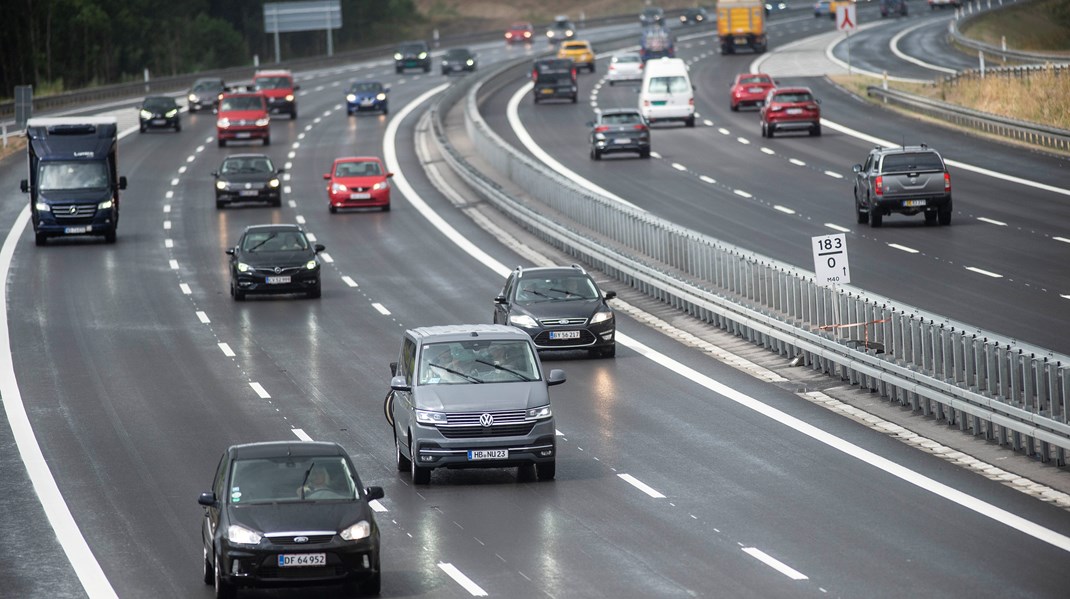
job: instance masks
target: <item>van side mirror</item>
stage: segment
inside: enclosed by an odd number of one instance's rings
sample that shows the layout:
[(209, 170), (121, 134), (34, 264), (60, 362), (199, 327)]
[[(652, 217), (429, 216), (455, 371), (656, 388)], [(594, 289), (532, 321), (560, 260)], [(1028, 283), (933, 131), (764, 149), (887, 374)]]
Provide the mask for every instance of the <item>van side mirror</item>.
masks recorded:
[(200, 494), (198, 499), (198, 503), (203, 506), (210, 507), (215, 506), (217, 503), (214, 492), (210, 491), (205, 491)]
[(391, 389), (395, 391), (407, 392), (411, 392), (411, 387), (403, 376), (395, 376), (391, 378)]
[(120, 190), (124, 190), (127, 189), (127, 178), (124, 176), (120, 176), (119, 179), (119, 186), (118, 186)]
[(29, 187), (28, 180), (24, 179), (20, 181), (20, 190), (24, 193), (30, 192), (29, 191)]
[(552, 369), (549, 374), (547, 381), (547, 385), (550, 386), (558, 385), (564, 383), (566, 379), (565, 371), (561, 369)]

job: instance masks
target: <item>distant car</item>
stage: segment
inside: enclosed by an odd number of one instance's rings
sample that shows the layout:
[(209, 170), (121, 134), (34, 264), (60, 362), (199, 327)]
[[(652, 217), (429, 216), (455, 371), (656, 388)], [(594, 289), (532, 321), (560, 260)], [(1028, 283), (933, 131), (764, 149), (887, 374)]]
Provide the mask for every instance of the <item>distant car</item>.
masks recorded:
[(574, 39), (576, 35), (577, 29), (574, 23), (566, 18), (557, 17), (559, 18), (547, 29), (546, 34), (549, 43), (554, 44), (569, 40)]
[(611, 86), (618, 82), (625, 81), (641, 81), (643, 76), (643, 63), (638, 53), (632, 52), (615, 54), (612, 58), (608, 67), (606, 78)]
[(301, 85), (295, 84), (292, 74), (289, 70), (276, 69), (258, 71), (254, 74), (253, 83), (255, 87), (266, 99), (269, 112), (289, 114), (291, 120), (296, 119), (298, 112), (296, 94)]
[(838, 7), (838, 6), (842, 5), (847, 6), (845, 5), (855, 4), (855, 0), (831, 0), (829, 7), (830, 15), (829, 15), (831, 19), (835, 19)]
[(939, 224), (945, 226), (950, 225), (952, 217), (951, 176), (940, 153), (924, 144), (916, 146), (877, 147), (870, 151), (864, 164), (857, 164), (852, 167), (855, 177), (854, 190), (855, 210), (859, 224), (867, 222), (874, 228), (882, 226), (883, 216), (895, 213), (907, 215), (923, 214), (927, 225)]
[(761, 132), (762, 136), (772, 138), (776, 132), (806, 130), (812, 136), (821, 136), (821, 114), (819, 102), (808, 87), (785, 87), (772, 89), (768, 92), (760, 111)]
[(394, 55), (395, 67), (396, 74), (401, 74), (404, 70), (414, 68), (422, 69), (426, 73), (431, 71), (431, 52), (430, 48), (426, 42), (421, 40), (403, 42), (399, 45)]
[(770, 89), (774, 88), (776, 84), (772, 77), (763, 73), (744, 73), (737, 75), (730, 91), (730, 109), (737, 112), (741, 106), (753, 105), (759, 106), (763, 103)]
[(906, 16), (908, 15), (908, 9), (906, 0), (880, 0), (880, 13), (882, 18), (885, 18), (891, 15)]
[(346, 99), (347, 117), (355, 113), (365, 111), (374, 111), (388, 114), (388, 98), (389, 88), (377, 81), (359, 81), (353, 83), (346, 92)]
[(533, 42), (535, 36), (533, 24), (526, 22), (519, 22), (511, 25), (505, 33), (505, 39), (508, 44), (523, 43), (529, 44)]
[(958, 8), (962, 6), (962, 0), (927, 0), (929, 6), (931, 10), (935, 10), (938, 8), (942, 9), (950, 7)]
[(223, 79), (219, 78), (200, 78), (195, 81), (186, 96), (189, 112), (194, 113), (200, 110), (208, 108), (216, 110), (223, 94), (227, 89)]
[(600, 160), (604, 154), (619, 153), (637, 153), (642, 158), (650, 158), (650, 128), (646, 120), (637, 108), (613, 108), (600, 111), (595, 121), (588, 123), (591, 130), (589, 138), (591, 159)]
[(644, 26), (656, 24), (662, 24), (664, 21), (664, 12), (662, 8), (658, 7), (648, 7), (643, 9), (639, 16), (639, 21), (641, 26)]
[(174, 98), (163, 96), (146, 97), (138, 108), (139, 114), (139, 132), (143, 133), (150, 128), (170, 128), (177, 132), (181, 131), (180, 108)]
[(835, 16), (835, 13), (831, 11), (831, 0), (817, 0), (813, 6), (814, 18)]
[(321, 244), (312, 244), (299, 226), (290, 224), (271, 224), (247, 226), (236, 246), (227, 249), (226, 253), (230, 256), (230, 292), (235, 301), (244, 301), (247, 294), (287, 294), (304, 293), (310, 298), (319, 298), (321, 294), (321, 265), (317, 255), (326, 248)]
[(775, 12), (786, 11), (790, 6), (785, 2), (781, 0), (768, 0), (764, 3), (765, 9), (765, 14), (768, 16)]
[(201, 525), (204, 583), (215, 587), (215, 597), (234, 597), (239, 587), (266, 587), (344, 584), (350, 594), (379, 595), (381, 584), (380, 534), (370, 502), (384, 497), (383, 488), (375, 486), (365, 488), (348, 454), (336, 443), (293, 441), (232, 445), (223, 453), (211, 481), (211, 489), (201, 493), (198, 502), (204, 509)]
[(595, 54), (591, 45), (588, 41), (572, 40), (561, 43), (557, 53), (557, 58), (564, 59), (571, 59), (575, 64), (577, 69), (584, 68), (593, 73), (596, 69), (595, 64)]
[(679, 18), (682, 25), (695, 24), (701, 24), (707, 22), (709, 18), (705, 8), (686, 8)]
[(441, 71), (442, 75), (448, 75), (452, 73), (465, 72), (475, 72), (477, 68), (477, 64), (476, 55), (471, 52), (468, 48), (455, 48), (447, 51), (443, 56), (441, 62)]
[(527, 268), (518, 267), (507, 277), (503, 290), (495, 297), (494, 323), (514, 325), (530, 334), (538, 350), (586, 350), (593, 356), (614, 357), (616, 349), (614, 312), (606, 301), (617, 296), (614, 291), (602, 292), (589, 274), (579, 265)]
[(572, 103), (577, 103), (578, 97), (577, 68), (571, 59), (560, 59), (554, 58), (536, 60), (533, 67), (532, 76), (534, 82), (533, 89), (534, 104), (537, 104), (544, 100), (561, 98), (570, 99)]
[(329, 211), (335, 214), (340, 208), (363, 207), (377, 207), (385, 212), (391, 210), (389, 178), (393, 177), (393, 173), (388, 172), (380, 159), (375, 157), (346, 157), (336, 159), (332, 165), (332, 170), (322, 176), (328, 183), (327, 188)]
[(265, 146), (270, 145), (270, 118), (265, 97), (258, 92), (228, 92), (223, 94), (217, 114), (217, 141), (219, 147), (224, 147), (228, 141), (261, 139)]
[(249, 201), (262, 201), (276, 207), (281, 206), (281, 193), (279, 176), (285, 169), (276, 167), (268, 156), (261, 154), (233, 154), (225, 157), (218, 170), (211, 173), (215, 180), (215, 194), (216, 208), (220, 209), (230, 203)]

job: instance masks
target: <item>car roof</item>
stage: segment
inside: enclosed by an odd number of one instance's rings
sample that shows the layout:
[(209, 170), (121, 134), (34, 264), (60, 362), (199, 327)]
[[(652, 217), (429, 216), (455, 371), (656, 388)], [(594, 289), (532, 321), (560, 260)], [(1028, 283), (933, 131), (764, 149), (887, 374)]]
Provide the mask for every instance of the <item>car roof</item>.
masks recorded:
[(228, 454), (234, 459), (269, 458), (291, 456), (348, 456), (346, 452), (338, 443), (328, 442), (300, 441), (275, 441), (273, 442), (261, 442), (233, 445), (227, 449)]
[(282, 69), (270, 69), (266, 70), (255, 71), (254, 77), (265, 76), (292, 76), (292, 72), (290, 70)]
[(421, 343), (459, 341), (470, 340), (474, 338), (507, 339), (530, 341), (531, 338), (529, 334), (513, 326), (493, 324), (455, 324), (420, 327), (408, 330), (408, 334)]
[(246, 227), (244, 231), (245, 233), (266, 231), (302, 231), (301, 227), (295, 224), (263, 224), (261, 225), (251, 225)]
[(268, 155), (261, 153), (237, 153), (235, 154), (229, 154), (223, 158), (224, 160), (235, 159), (262, 158), (271, 159)]
[(570, 266), (559, 266), (537, 267), (524, 268), (518, 267), (515, 271), (520, 279), (527, 276), (543, 277), (548, 276), (563, 276), (586, 275), (586, 271), (578, 265), (572, 265)]
[(875, 148), (875, 151), (885, 155), (892, 154), (918, 153), (920, 152), (939, 153), (932, 148), (924, 144), (918, 145), (897, 146), (891, 147)]

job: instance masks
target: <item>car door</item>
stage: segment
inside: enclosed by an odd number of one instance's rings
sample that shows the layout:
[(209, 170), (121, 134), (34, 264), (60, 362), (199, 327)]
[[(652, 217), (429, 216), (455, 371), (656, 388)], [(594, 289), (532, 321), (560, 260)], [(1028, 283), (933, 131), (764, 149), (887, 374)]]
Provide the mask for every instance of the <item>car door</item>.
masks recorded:
[(496, 297), (495, 306), (495, 310), (493, 320), (494, 324), (509, 324), (508, 320), (510, 307), (512, 299), (512, 294), (515, 278), (512, 274), (507, 279), (504, 287), (498, 298), (505, 298), (500, 302)]
[(214, 505), (205, 507), (204, 511), (203, 538), (204, 546), (209, 556), (213, 555), (215, 532), (219, 525), (222, 508), (226, 501), (226, 476), (229, 469), (229, 461), (225, 452), (220, 459), (214, 477), (212, 487), (216, 502)]
[(409, 391), (392, 390), (393, 396), (391, 408), (396, 434), (400, 444), (407, 447), (409, 440), (410, 420), (414, 408), (412, 387), (415, 381), (416, 355), (416, 344), (414, 340), (406, 337), (403, 341), (395, 375), (404, 377), (406, 382), (409, 387)]
[(871, 152), (860, 170), (855, 175), (855, 190), (856, 202), (860, 205), (864, 205), (869, 194), (869, 172), (873, 167), (875, 161), (874, 154)]

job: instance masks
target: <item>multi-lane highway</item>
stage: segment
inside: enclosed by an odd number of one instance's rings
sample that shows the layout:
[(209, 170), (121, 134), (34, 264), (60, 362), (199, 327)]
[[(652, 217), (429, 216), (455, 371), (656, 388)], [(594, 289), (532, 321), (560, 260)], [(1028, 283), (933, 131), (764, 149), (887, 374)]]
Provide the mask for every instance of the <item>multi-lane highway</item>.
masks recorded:
[[(619, 311), (621, 346), (614, 360), (547, 354), (546, 365), (567, 370), (568, 382), (551, 390), (559, 430), (557, 479), (541, 483), (510, 470), (435, 471), (430, 486), (416, 488), (395, 469), (391, 431), (382, 419), (382, 403), (404, 327), (489, 320), (505, 269), (537, 258), (481, 227), (429, 180), (416, 147), (417, 119), (445, 77), (395, 72), (386, 61), (300, 74), (300, 119), (272, 122), (272, 145), (262, 150), (288, 166), (282, 207), (214, 208), (211, 174), (224, 156), (261, 147), (216, 147), (212, 114), (187, 115), (181, 134), (129, 132), (120, 143), (120, 171), (128, 177), (117, 245), (77, 239), (37, 248), (24, 226), (25, 197), (16, 191), (26, 165), (19, 159), (0, 162), (0, 224), (8, 239), (1, 254), (11, 363), (3, 373), (0, 577), (6, 597), (204, 597), (197, 494), (206, 489), (222, 449), (236, 442), (306, 438), (339, 442), (349, 450), (366, 484), (385, 487), (377, 516), (382, 530), (383, 597), (737, 597), (1062, 596), (1069, 583), (1070, 516), (1064, 511), (802, 399), (790, 384), (767, 384)], [(1059, 350), (1058, 322), (1065, 328), (1066, 258), (1065, 197), (963, 169), (954, 170), (956, 214), (950, 229), (891, 219), (876, 232), (853, 224), (849, 170), (870, 145), (830, 128), (822, 138), (786, 137), (760, 142), (755, 114), (727, 110), (727, 81), (751, 59), (718, 56), (702, 37), (680, 44), (680, 55), (692, 62), (702, 126), (654, 130), (656, 159), (587, 161), (586, 135), (591, 105), (518, 105), (518, 120), (538, 145), (588, 179), (653, 212), (780, 260), (806, 266), (808, 237), (830, 231), (825, 222), (848, 228), (858, 286)], [(230, 299), (224, 251), (248, 224), (297, 221), (327, 248), (322, 298)], [(827, 119), (886, 140), (906, 133), (964, 163), (1057, 186), (1066, 161), (982, 141), (866, 106), (821, 81), (784, 79), (816, 87)], [(357, 154), (396, 155), (399, 179), (392, 212), (328, 213), (322, 177), (334, 157)], [(391, 115), (346, 117), (342, 96), (346, 82), (373, 77), (391, 85)], [(803, 17), (778, 18), (770, 28), (774, 47), (832, 27)], [(484, 111), (498, 129), (519, 140), (507, 114), (523, 76), (485, 101)], [(600, 106), (634, 103), (634, 90), (598, 86), (600, 72), (580, 78)], [(482, 65), (528, 52), (496, 45), (479, 48)], [(28, 423), (43, 460), (24, 465)], [(551, 250), (522, 239), (549, 261), (566, 261)], [(1002, 274), (1002, 278), (979, 276), (966, 265)], [(463, 240), (486, 254), (480, 257), (460, 247)], [(309, 596), (283, 591), (248, 596)]]

